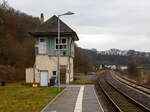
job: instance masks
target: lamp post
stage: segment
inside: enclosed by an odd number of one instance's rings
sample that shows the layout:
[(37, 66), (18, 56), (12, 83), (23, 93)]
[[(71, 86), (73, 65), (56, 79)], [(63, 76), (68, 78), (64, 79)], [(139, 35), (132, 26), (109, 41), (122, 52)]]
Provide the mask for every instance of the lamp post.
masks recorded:
[(58, 91), (60, 91), (60, 39), (61, 41), (60, 36), (60, 22), (59, 18), (62, 16), (69, 15), (73, 15), (74, 13), (69, 11), (68, 12), (60, 15), (58, 15), (58, 45), (57, 58), (58, 58), (57, 61), (58, 59), (57, 64), (57, 75), (58, 87)]

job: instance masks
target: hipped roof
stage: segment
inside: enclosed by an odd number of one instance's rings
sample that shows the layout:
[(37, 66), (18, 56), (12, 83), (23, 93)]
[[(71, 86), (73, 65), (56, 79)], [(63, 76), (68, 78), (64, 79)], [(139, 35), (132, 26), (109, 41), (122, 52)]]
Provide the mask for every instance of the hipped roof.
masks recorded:
[[(43, 36), (57, 36), (58, 34), (58, 17), (54, 15), (55, 16), (53, 16), (45, 22), (37, 27), (36, 29), (30, 32), (28, 32), (32, 35), (36, 37)], [(69, 36), (73, 38), (73, 40), (78, 41), (76, 40), (80, 40), (79, 39), (75, 31), (74, 31), (67, 25), (61, 20), (60, 21), (60, 35), (63, 36)]]

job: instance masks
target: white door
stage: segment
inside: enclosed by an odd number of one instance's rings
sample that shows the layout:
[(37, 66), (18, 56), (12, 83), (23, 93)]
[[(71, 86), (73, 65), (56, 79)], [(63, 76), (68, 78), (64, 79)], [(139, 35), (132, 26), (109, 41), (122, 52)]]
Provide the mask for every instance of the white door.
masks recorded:
[(48, 72), (46, 71), (41, 71), (40, 74), (40, 86), (48, 86)]

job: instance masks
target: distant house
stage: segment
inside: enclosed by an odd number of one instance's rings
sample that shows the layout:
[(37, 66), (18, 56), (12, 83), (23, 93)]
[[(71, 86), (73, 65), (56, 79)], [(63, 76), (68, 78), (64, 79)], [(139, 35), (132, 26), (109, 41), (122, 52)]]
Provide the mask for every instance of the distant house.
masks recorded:
[(116, 70), (117, 69), (116, 65), (112, 65), (111, 68), (112, 70)]
[(123, 70), (127, 70), (129, 68), (126, 66), (120, 66), (120, 69)]
[[(26, 71), (26, 83), (32, 83), (34, 82), (39, 83), (40, 86), (48, 86), (48, 80), (52, 77), (56, 77), (57, 80), (57, 66), (58, 42), (58, 38), (57, 40), (58, 34), (58, 26), (57, 28), (58, 17), (54, 15), (54, 16), (49, 19), (45, 22), (44, 21), (44, 17), (42, 13), (41, 15), (41, 24), (37, 29), (33, 29), (35, 30), (28, 32), (31, 34), (30, 35), (34, 36), (36, 40), (35, 47), (36, 56), (35, 59), (35, 69), (31, 68), (27, 68)], [(73, 80), (73, 68), (74, 50), (74, 42), (79, 40), (79, 39), (75, 31), (74, 31), (62, 21), (60, 19), (60, 34), (61, 38), (60, 43), (60, 79), (61, 83), (66, 83)]]
[(117, 66), (115, 65), (105, 65), (105, 68), (113, 70), (116, 70), (117, 68)]

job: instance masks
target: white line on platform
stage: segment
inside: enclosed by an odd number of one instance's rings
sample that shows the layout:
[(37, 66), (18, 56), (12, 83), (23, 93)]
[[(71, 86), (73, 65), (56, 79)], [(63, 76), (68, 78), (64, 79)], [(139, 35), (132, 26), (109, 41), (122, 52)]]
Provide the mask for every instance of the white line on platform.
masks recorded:
[(77, 99), (75, 107), (74, 112), (82, 112), (82, 106), (83, 96), (84, 90), (84, 86), (81, 86), (80, 89)]

